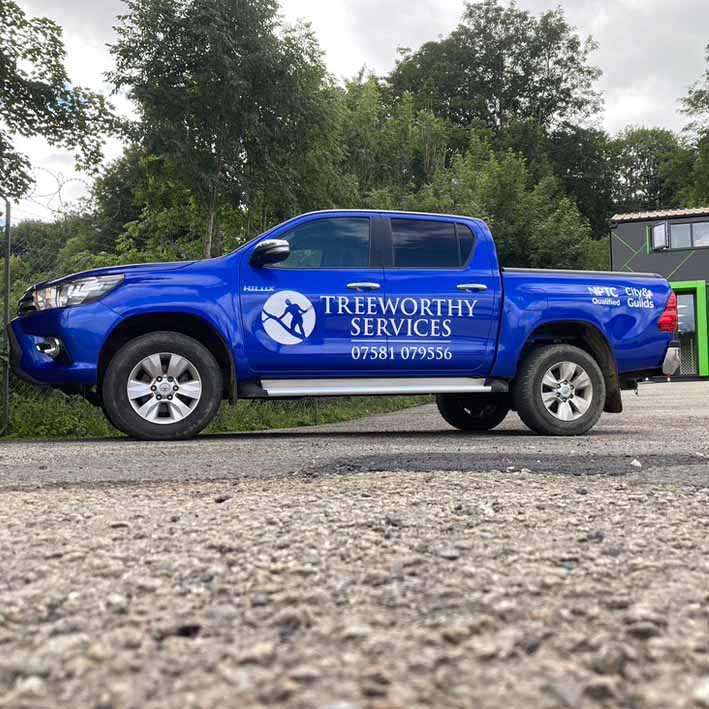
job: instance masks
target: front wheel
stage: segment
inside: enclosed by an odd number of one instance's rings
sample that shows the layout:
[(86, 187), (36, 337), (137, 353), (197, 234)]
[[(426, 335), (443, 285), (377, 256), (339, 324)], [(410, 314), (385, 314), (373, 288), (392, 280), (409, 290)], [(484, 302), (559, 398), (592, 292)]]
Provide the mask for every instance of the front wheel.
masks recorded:
[(222, 373), (214, 357), (201, 343), (183, 334), (171, 332), (157, 332), (135, 338), (123, 346), (114, 356), (109, 364), (103, 382), (102, 399), (107, 418), (117, 428), (132, 437), (145, 440), (178, 440), (195, 436), (209, 424), (216, 414), (222, 398)]
[(475, 395), (441, 394), (436, 397), (439, 411), (445, 420), (454, 427), (464, 431), (487, 431), (493, 429), (503, 421), (509, 411), (509, 402), (507, 394), (479, 394)]
[(535, 432), (544, 435), (569, 436), (585, 434), (597, 423), (605, 406), (606, 392), (605, 380), (597, 363), (585, 350), (569, 345), (552, 345), (538, 348), (530, 352), (520, 365), (514, 389), (515, 408), (523, 422)]

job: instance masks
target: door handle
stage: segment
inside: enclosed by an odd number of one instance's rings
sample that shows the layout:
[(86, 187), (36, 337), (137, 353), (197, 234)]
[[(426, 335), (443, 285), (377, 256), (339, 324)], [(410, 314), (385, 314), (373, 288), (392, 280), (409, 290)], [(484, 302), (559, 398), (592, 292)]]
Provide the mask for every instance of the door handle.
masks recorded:
[(472, 292), (482, 292), (487, 290), (488, 288), (486, 285), (477, 283), (470, 283), (466, 284), (458, 284), (457, 289), (461, 291)]
[(380, 289), (381, 285), (377, 283), (369, 282), (355, 282), (347, 284), (347, 288), (351, 290), (360, 291), (375, 291)]

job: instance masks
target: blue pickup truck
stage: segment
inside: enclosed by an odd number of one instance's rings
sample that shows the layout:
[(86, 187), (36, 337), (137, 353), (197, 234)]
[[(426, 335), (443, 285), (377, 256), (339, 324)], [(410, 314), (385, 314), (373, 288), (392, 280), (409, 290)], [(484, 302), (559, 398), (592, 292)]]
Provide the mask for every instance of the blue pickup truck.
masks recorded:
[(25, 292), (9, 331), (12, 364), (24, 379), (83, 396), (103, 409), (110, 422), (132, 438), (167, 440), (193, 437), (211, 422), (223, 400), (335, 396), (435, 394), (441, 415), (454, 427), (467, 431), (492, 430), (514, 409), (530, 429), (544, 435), (581, 435), (592, 428), (603, 412), (620, 413), (622, 392), (644, 377), (675, 372), (679, 354), (672, 342), (677, 326), (677, 301), (666, 280), (654, 274), (501, 269), (491, 231), (483, 221), (461, 216), (352, 210), (309, 213), (280, 224), (224, 257), (203, 261), (103, 268), (39, 284)]

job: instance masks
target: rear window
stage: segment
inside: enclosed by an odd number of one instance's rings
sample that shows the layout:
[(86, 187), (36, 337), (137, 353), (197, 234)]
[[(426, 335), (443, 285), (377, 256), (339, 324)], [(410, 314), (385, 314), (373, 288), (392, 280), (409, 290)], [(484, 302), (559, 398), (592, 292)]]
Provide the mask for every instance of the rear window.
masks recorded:
[(474, 240), (472, 232), (468, 227), (449, 222), (401, 219), (391, 219), (391, 225), (393, 248), (394, 267), (403, 268), (461, 268), (468, 262), (473, 248)]

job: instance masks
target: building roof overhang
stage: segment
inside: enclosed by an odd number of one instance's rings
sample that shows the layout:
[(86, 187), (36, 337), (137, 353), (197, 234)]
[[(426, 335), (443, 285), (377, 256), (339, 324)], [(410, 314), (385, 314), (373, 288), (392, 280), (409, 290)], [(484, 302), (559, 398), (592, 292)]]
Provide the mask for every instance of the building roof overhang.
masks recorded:
[(614, 215), (611, 219), (612, 224), (627, 222), (651, 221), (697, 217), (709, 217), (709, 207), (699, 207), (701, 208), (679, 209), (672, 209), (619, 214)]

